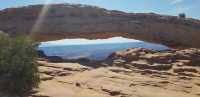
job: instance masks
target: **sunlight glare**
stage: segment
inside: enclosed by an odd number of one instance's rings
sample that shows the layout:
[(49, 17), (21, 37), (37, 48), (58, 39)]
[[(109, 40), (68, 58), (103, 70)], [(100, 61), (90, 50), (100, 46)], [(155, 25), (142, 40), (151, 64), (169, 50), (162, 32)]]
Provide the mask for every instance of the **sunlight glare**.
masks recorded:
[(31, 32), (38, 32), (40, 29), (44, 20), (46, 17), (48, 13), (48, 11), (51, 6), (52, 5), (48, 5), (50, 4), (52, 0), (46, 0), (44, 5), (35, 23), (32, 28)]

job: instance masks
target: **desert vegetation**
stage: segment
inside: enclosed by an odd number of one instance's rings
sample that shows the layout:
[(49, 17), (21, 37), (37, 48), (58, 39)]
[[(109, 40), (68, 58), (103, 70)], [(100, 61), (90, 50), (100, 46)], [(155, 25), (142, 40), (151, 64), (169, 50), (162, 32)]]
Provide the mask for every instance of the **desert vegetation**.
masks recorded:
[(3, 90), (3, 94), (16, 95), (22, 97), (29, 92), (29, 91), (38, 86), (39, 80), (39, 75), (37, 66), (36, 61), (37, 55), (36, 46), (29, 38), (21, 36), (19, 36), (15, 38), (11, 38), (8, 36), (1, 33), (0, 36), (0, 92), (1, 90), (0, 95)]

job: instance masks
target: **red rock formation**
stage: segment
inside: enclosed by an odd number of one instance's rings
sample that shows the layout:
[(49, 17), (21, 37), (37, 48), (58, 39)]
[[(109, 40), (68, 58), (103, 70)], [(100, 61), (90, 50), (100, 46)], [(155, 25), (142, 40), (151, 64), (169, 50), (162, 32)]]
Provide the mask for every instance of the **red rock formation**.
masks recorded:
[(139, 39), (152, 42), (161, 43), (169, 46), (173, 46), (178, 47), (176, 46), (189, 47), (200, 47), (200, 37), (199, 39), (200, 31), (200, 22), (199, 20), (183, 18), (179, 18), (175, 16), (168, 16), (160, 15), (152, 13), (127, 13), (119, 11), (112, 11), (101, 8), (90, 6), (76, 5), (62, 4), (53, 5), (49, 6), (49, 9), (40, 24), (38, 28), (33, 30), (34, 25), (39, 16), (39, 14), (42, 10), (43, 6), (41, 5), (36, 5), (18, 8), (5, 9), (0, 12), (0, 30), (8, 33), (11, 35), (15, 35), (19, 33), (28, 33), (32, 32), (31, 35), (33, 38), (39, 41), (43, 41), (59, 39), (66, 38), (75, 38), (79, 37), (86, 38), (105, 38), (115, 36), (123, 36), (125, 37)]

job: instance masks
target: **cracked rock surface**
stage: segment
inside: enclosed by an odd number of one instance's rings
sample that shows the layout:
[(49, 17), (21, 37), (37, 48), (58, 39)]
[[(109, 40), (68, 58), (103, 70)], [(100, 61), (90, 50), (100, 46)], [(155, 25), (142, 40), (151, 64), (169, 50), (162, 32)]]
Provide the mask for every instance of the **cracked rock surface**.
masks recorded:
[(113, 53), (105, 62), (109, 65), (96, 68), (89, 67), (83, 64), (73, 63), (52, 63), (45, 61), (38, 61), (40, 64), (40, 68), (39, 66), (42, 81), (36, 93), (31, 96), (34, 97), (199, 97), (200, 95), (200, 50), (196, 49), (191, 49), (168, 51), (155, 51), (144, 49), (138, 49), (130, 49)]

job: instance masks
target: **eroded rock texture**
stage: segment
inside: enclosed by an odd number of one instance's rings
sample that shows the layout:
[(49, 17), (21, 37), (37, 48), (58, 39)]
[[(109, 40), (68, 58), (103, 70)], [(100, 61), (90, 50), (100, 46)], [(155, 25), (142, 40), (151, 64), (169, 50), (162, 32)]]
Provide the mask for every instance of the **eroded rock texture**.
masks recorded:
[[(35, 32), (30, 34), (35, 40), (40, 41), (54, 40), (58, 39), (69, 38), (94, 38), (92, 39), (99, 38), (106, 38), (116, 36), (121, 36), (138, 39), (165, 44), (169, 46), (196, 47), (200, 47), (200, 37), (199, 39), (200, 31), (200, 22), (199, 20), (183, 18), (179, 18), (175, 16), (168, 16), (160, 15), (152, 13), (127, 13), (119, 11), (112, 11), (101, 8), (90, 6), (80, 5), (60, 4), (55, 5), (51, 5), (47, 6), (37, 5), (23, 7), (17, 8), (13, 8), (5, 9), (0, 11), (0, 30), (8, 33), (13, 36), (20, 33), (26, 33)], [(43, 8), (49, 8), (47, 10)]]
[[(39, 88), (35, 94), (31, 94), (35, 97), (199, 97), (200, 95), (200, 50), (196, 49), (191, 49), (168, 51), (162, 51), (160, 52), (151, 50), (143, 49), (130, 49), (126, 50), (113, 53), (105, 62), (99, 63), (100, 67), (96, 68), (90, 67), (83, 64), (73, 63), (52, 63), (45, 61), (37, 61), (41, 64), (40, 69), (41, 77), (42, 81)], [(101, 64), (104, 64), (107, 63), (107, 66), (101, 66)]]

